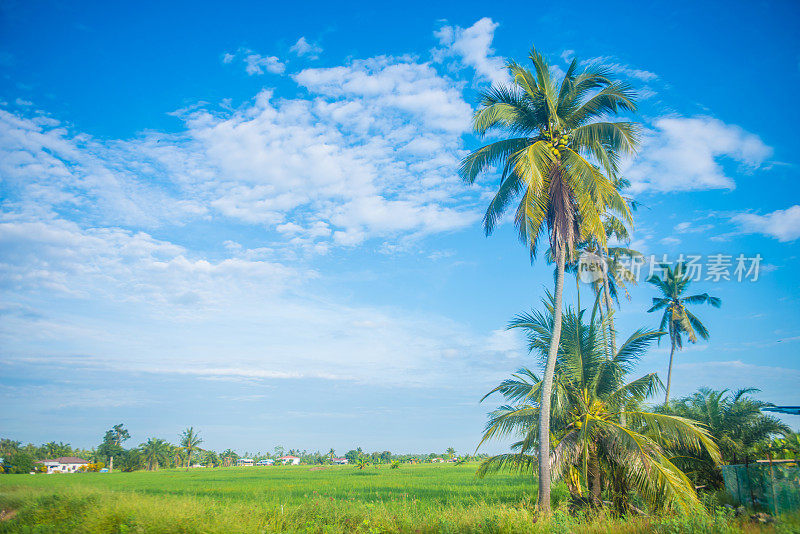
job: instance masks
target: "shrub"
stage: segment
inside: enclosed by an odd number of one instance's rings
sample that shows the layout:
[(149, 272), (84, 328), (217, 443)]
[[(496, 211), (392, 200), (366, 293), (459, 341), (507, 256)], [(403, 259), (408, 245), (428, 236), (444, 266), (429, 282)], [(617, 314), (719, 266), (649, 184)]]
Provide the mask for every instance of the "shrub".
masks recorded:
[(16, 451), (4, 458), (2, 466), (3, 468), (3, 472), (13, 474), (26, 474), (35, 470), (35, 464), (32, 456), (25, 452), (21, 451)]

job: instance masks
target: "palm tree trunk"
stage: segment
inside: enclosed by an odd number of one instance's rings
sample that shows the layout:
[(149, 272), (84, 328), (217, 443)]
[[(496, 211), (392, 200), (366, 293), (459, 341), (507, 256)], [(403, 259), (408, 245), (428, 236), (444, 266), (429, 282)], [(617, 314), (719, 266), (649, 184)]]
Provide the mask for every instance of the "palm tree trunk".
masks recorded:
[(665, 406), (668, 404), (670, 392), (671, 382), (671, 378), (673, 362), (673, 358), (675, 350), (675, 344), (673, 341), (671, 348), (669, 364), (667, 384), (666, 387)]
[(610, 344), (611, 351), (610, 352), (612, 358), (615, 355), (616, 351), (614, 325), (612, 305), (609, 288), (607, 272), (604, 272), (603, 277), (605, 303), (609, 322)]
[[(614, 358), (616, 354), (616, 348), (615, 333), (613, 313), (609, 287), (607, 270), (604, 270), (603, 276), (604, 292), (604, 297), (607, 313), (609, 325), (610, 345), (609, 358)], [(624, 412), (625, 408), (623, 405), (620, 417), (620, 422), (623, 427), (627, 426), (626, 414)], [(606, 262), (605, 269), (608, 269), (608, 262)]]
[(555, 292), (554, 325), (544, 375), (542, 379), (539, 423), (539, 440), (538, 463), (539, 471), (537, 508), (540, 514), (550, 514), (551, 483), (550, 466), (550, 414), (552, 385), (560, 338), (562, 318), (563, 290), (566, 251), (563, 244), (556, 260), (558, 266)]

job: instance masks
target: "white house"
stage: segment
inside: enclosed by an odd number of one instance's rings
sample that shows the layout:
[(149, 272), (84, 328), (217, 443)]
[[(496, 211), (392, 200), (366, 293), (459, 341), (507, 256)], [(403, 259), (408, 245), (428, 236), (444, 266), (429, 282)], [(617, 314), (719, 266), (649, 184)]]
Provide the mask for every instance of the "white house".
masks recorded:
[(59, 457), (59, 458), (43, 460), (38, 462), (44, 465), (47, 469), (47, 474), (56, 473), (73, 473), (78, 471), (83, 466), (90, 463), (83, 459), (75, 457)]
[(300, 461), (300, 458), (295, 456), (289, 455), (288, 455), (277, 459), (281, 461), (282, 461), (284, 465), (299, 465)]
[(273, 459), (262, 459), (255, 464), (258, 466), (271, 466), (275, 463)]
[(245, 458), (240, 458), (237, 462), (237, 466), (241, 467), (244, 466), (252, 466), (254, 465), (254, 461), (253, 459)]
[(343, 458), (334, 458), (332, 459), (332, 463), (338, 465), (346, 465), (350, 462), (347, 458), (341, 457)]

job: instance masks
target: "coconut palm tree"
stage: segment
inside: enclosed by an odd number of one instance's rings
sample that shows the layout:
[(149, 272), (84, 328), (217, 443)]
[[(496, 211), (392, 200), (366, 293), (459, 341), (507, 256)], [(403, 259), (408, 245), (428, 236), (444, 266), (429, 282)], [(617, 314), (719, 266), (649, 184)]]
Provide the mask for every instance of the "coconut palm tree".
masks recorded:
[(479, 107), (473, 118), (473, 129), (480, 137), (493, 130), (508, 137), (476, 149), (461, 162), (460, 173), (465, 182), (472, 185), (480, 173), (497, 165), (502, 169), (499, 187), (486, 212), (483, 222), (485, 234), (491, 234), (500, 218), (515, 199), (520, 198), (514, 218), (520, 240), (528, 247), (533, 261), (541, 234), (547, 233), (549, 245), (557, 264), (555, 295), (557, 302), (553, 336), (543, 380), (544, 395), (540, 423), (542, 430), (538, 509), (545, 514), (550, 511), (549, 438), (545, 431), (549, 426), (549, 409), (553, 372), (560, 334), (564, 270), (567, 257), (573, 257), (576, 244), (593, 235), (604, 247), (606, 243), (603, 215), (613, 211), (628, 223), (632, 223), (629, 207), (614, 186), (618, 163), (623, 155), (633, 152), (637, 140), (635, 124), (628, 122), (610, 122), (605, 118), (621, 111), (635, 111), (634, 93), (626, 84), (612, 81), (608, 69), (593, 65), (578, 73), (578, 62), (573, 60), (562, 80), (555, 79), (547, 61), (533, 48), (529, 54), (534, 72), (512, 61), (507, 64), (513, 82), (509, 85), (499, 84), (482, 93)]
[(194, 430), (193, 427), (189, 427), (182, 433), (180, 445), (186, 453), (186, 470), (188, 470), (191, 464), (191, 458), (194, 452), (201, 450), (198, 445), (203, 442), (203, 441)]
[[(699, 503), (693, 485), (672, 460), (671, 450), (680, 445), (697, 453), (705, 451), (715, 460), (719, 460), (719, 450), (706, 430), (686, 418), (644, 411), (638, 406), (663, 387), (655, 372), (628, 382), (627, 376), (650, 345), (664, 333), (640, 329), (631, 335), (610, 359), (607, 355), (607, 346), (603, 340), (604, 321), (593, 316), (586, 322), (584, 312), (576, 312), (568, 308), (564, 314), (563, 331), (554, 377), (553, 410), (550, 429), (556, 445), (548, 459), (555, 479), (563, 479), (570, 491), (573, 506), (600, 505), (601, 492), (605, 491), (611, 498), (617, 512), (624, 513), (632, 509), (630, 495), (633, 490), (653, 509), (697, 507)], [(535, 471), (537, 459), (534, 453), (540, 435), (537, 423), (543, 392), (543, 381), (530, 369), (522, 369), (487, 394), (484, 399), (498, 392), (510, 402), (491, 413), (481, 443), (493, 438), (515, 436), (520, 440), (512, 445), (513, 452), (492, 457), (482, 463), (478, 473), (482, 476), (501, 469)], [(545, 301), (545, 313), (535, 311), (517, 316), (509, 327), (524, 329), (529, 340), (529, 348), (545, 363), (554, 331), (554, 301)]]
[(661, 264), (663, 278), (657, 275), (650, 276), (647, 281), (659, 289), (662, 296), (652, 298), (652, 306), (647, 312), (664, 310), (660, 324), (659, 329), (663, 331), (668, 331), (671, 345), (665, 400), (664, 405), (668, 404), (669, 400), (674, 353), (676, 349), (680, 350), (683, 346), (683, 336), (685, 335), (691, 343), (696, 343), (698, 336), (704, 340), (709, 339), (709, 332), (700, 320), (686, 308), (689, 304), (708, 304), (719, 309), (722, 300), (711, 296), (706, 293), (689, 296), (684, 295), (691, 281), (685, 263), (679, 261), (674, 268), (667, 264)]
[(158, 438), (149, 438), (146, 442), (140, 445), (142, 459), (145, 463), (146, 467), (149, 471), (157, 470), (161, 463), (166, 463), (168, 460), (170, 452), (170, 444), (165, 440)]
[[(743, 463), (768, 448), (772, 437), (789, 433), (791, 428), (775, 417), (762, 413), (761, 409), (772, 405), (754, 398), (750, 395), (759, 391), (755, 388), (744, 388), (734, 392), (701, 388), (692, 395), (672, 401), (669, 405), (658, 407), (660, 412), (697, 421), (706, 427), (719, 445), (723, 463), (730, 464)], [(721, 488), (723, 482), (720, 470), (710, 458), (704, 455), (694, 458), (682, 453), (681, 463), (694, 477), (696, 483), (714, 488)]]
[(333, 462), (334, 458), (336, 458), (335, 450), (332, 448), (328, 451), (327, 455), (331, 462)]

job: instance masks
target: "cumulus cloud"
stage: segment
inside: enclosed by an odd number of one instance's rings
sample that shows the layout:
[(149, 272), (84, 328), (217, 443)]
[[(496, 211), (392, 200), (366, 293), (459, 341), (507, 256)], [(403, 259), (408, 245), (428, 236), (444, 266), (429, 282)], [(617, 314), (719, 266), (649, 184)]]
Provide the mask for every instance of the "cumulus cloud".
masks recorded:
[[(293, 77), (299, 84), (319, 94), (340, 99), (345, 99), (350, 103), (357, 98), (360, 105), (376, 105), (386, 110), (393, 109), (408, 113), (428, 127), (461, 134), (468, 129), (472, 109), (464, 100), (461, 91), (464, 84), (441, 77), (429, 64), (415, 62), (408, 58), (396, 58), (381, 56), (365, 60), (356, 60), (346, 66), (304, 70)], [(354, 111), (356, 106), (351, 104), (348, 109)], [(360, 126), (369, 126), (363, 121)]]
[(634, 192), (648, 191), (659, 192), (717, 189), (733, 189), (736, 183), (723, 169), (722, 161), (728, 159), (738, 163), (740, 172), (751, 172), (759, 168), (772, 154), (772, 150), (759, 137), (740, 128), (710, 117), (691, 117), (670, 116), (656, 119), (644, 132), (642, 146), (636, 159), (624, 166), (623, 173), (631, 180)]
[(444, 48), (436, 51), (437, 55), (441, 57), (455, 56), (466, 66), (473, 68), (478, 77), (492, 83), (502, 83), (508, 81), (508, 76), (504, 67), (505, 61), (502, 57), (496, 56), (491, 46), (495, 30), (500, 24), (485, 16), (467, 28), (445, 25), (433, 34)]
[(782, 242), (789, 242), (800, 238), (800, 205), (795, 205), (783, 210), (778, 210), (762, 215), (747, 213), (738, 214), (733, 217), (733, 221), (737, 223), (744, 232), (751, 233), (760, 233), (774, 238)]
[(91, 225), (107, 224), (149, 228), (221, 217), (275, 229), (290, 224), (303, 229), (281, 245), (298, 246), (325, 253), (329, 244), (352, 246), (374, 237), (401, 239), (465, 227), (477, 218), (472, 199), (477, 194), (464, 189), (455, 174), (462, 144), (460, 137), (468, 125), (471, 110), (462, 97), (459, 84), (441, 76), (430, 65), (407, 58), (379, 57), (325, 69), (305, 69), (294, 77), (309, 96), (277, 100), (268, 89), (234, 110), (228, 103), (220, 109), (193, 107), (176, 113), (185, 123), (185, 129), (172, 135), (153, 131), (129, 140), (97, 140), (85, 134), (75, 134), (58, 121), (42, 115), (27, 117), (0, 110), (0, 171), (12, 188), (4, 203), (7, 209), (62, 213), (78, 209)]
[(312, 59), (317, 59), (322, 50), (322, 49), (318, 44), (307, 41), (305, 37), (300, 37), (296, 43), (289, 49), (300, 57), (306, 56)]

